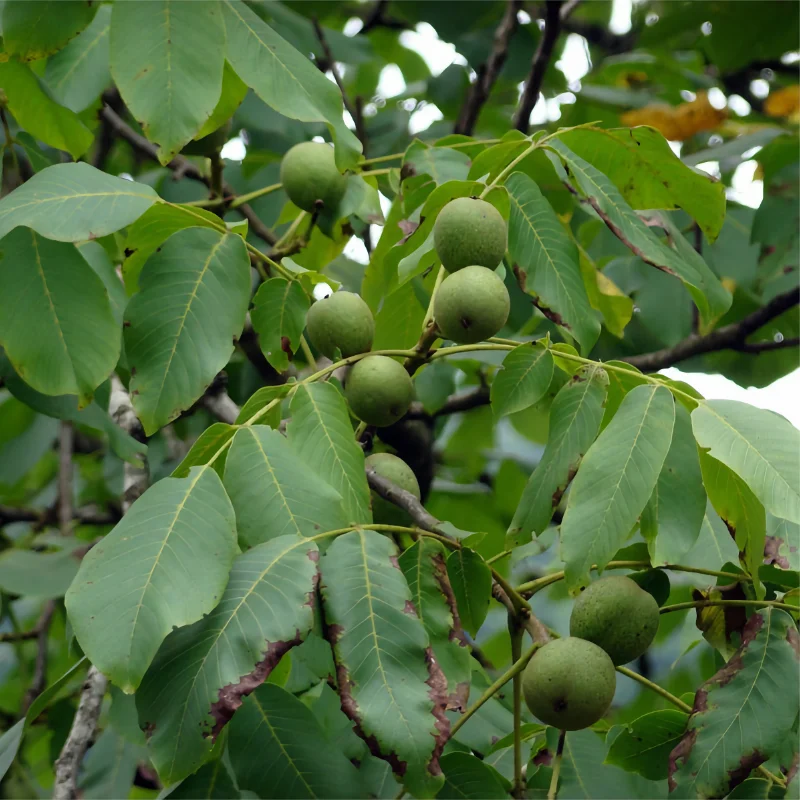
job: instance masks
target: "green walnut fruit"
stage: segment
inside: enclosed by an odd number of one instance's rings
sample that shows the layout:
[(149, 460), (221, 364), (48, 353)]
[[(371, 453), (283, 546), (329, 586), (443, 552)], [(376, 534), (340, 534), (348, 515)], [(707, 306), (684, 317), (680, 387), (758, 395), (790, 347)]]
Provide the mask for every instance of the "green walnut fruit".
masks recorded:
[(436, 295), (434, 306), (435, 320), (444, 337), (458, 343), (466, 344), (479, 342), (495, 335), (506, 323), (510, 308), (509, 294), (502, 280), (493, 272), (481, 266), (468, 266), (445, 278)]
[(344, 291), (339, 291), (313, 304), (308, 313), (306, 321), (307, 329), (310, 340), (319, 351), (330, 359), (334, 358), (336, 349), (340, 350), (343, 357), (347, 357), (361, 353), (367, 352), (371, 349), (375, 326), (373, 315), (366, 303), (359, 295)]
[(406, 414), (413, 397), (413, 385), (409, 374), (400, 363), (386, 356), (374, 355), (363, 358), (352, 367), (346, 381), (345, 394), (353, 412), (362, 422), (379, 427), (385, 427), (393, 424)]
[(570, 632), (572, 636), (587, 640), (602, 648), (610, 657), (615, 665), (623, 665), (640, 656), (649, 646), (656, 634), (659, 624), (659, 608), (653, 596), (641, 588), (636, 582), (625, 576), (606, 576), (591, 583), (577, 599), (574, 605), (570, 621)]
[(536, 652), (526, 667), (523, 676), (523, 691), (526, 703), (531, 711), (541, 722), (562, 730), (576, 730), (586, 728), (601, 719), (610, 706), (614, 696), (616, 685), (616, 673), (612, 661), (602, 649), (583, 639), (569, 637), (552, 641)]
[(295, 205), (308, 212), (317, 211), (317, 201), (321, 202), (325, 208), (335, 208), (344, 196), (346, 188), (347, 180), (336, 167), (333, 148), (323, 143), (305, 142), (294, 146), (284, 155), (280, 170), (280, 179), (284, 190)]
[[(415, 475), (408, 465), (401, 459), (393, 454), (385, 453), (375, 453), (366, 458), (365, 466), (374, 468), (379, 475), (389, 480), (396, 485), (414, 495), (417, 499), (421, 498), (420, 488)], [(408, 514), (373, 491), (371, 495), (373, 521), (380, 524), (388, 524), (407, 525), (409, 520)]]
[(446, 205), (438, 215), (433, 229), (435, 250), (445, 268), (451, 273), (472, 265), (478, 265), (494, 270), (499, 264), (505, 253), (507, 245), (507, 234), (505, 221), (499, 212), (490, 204), (483, 200), (472, 198), (457, 198)]

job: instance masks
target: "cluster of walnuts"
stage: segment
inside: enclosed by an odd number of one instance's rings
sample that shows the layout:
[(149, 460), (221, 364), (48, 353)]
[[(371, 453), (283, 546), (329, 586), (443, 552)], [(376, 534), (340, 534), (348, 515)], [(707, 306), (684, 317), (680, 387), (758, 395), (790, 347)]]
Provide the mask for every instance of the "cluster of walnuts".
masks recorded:
[(659, 624), (659, 609), (655, 599), (632, 579), (622, 576), (607, 576), (597, 580), (588, 586), (575, 602), (570, 620), (570, 637), (551, 641), (536, 652), (526, 667), (523, 677), (523, 690), (526, 702), (532, 713), (544, 723), (563, 730), (578, 730), (592, 725), (604, 716), (613, 701), (616, 685), (615, 666), (628, 663), (643, 654), (655, 637)]
[[(494, 272), (506, 252), (507, 233), (505, 221), (493, 206), (481, 199), (459, 198), (447, 204), (438, 216), (434, 228), (434, 246), (443, 266), (451, 273), (442, 283), (436, 295), (434, 307), (435, 321), (441, 336), (458, 343), (474, 343), (493, 336), (505, 325), (510, 309), (509, 294), (503, 282)], [(346, 381), (345, 393), (353, 413), (365, 423), (379, 427), (391, 426), (406, 413), (413, 397), (413, 385), (409, 375), (400, 363), (386, 356), (372, 355), (360, 360), (352, 367)], [(307, 315), (307, 330), (310, 340), (319, 351), (329, 358), (346, 357), (368, 352), (372, 346), (375, 325), (372, 312), (359, 295), (340, 290), (313, 305)], [(312, 212), (321, 206), (335, 208), (346, 192), (346, 179), (337, 169), (332, 148), (322, 143), (306, 142), (295, 146), (286, 153), (281, 164), (281, 181), (288, 196), (299, 208)]]

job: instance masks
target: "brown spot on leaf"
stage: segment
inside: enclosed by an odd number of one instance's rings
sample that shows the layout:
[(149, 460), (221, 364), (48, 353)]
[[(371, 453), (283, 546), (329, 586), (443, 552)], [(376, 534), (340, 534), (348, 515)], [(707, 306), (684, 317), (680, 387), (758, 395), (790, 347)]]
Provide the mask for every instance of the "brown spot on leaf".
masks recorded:
[(434, 776), (440, 776), (442, 772), (439, 761), (444, 747), (450, 735), (450, 724), (445, 712), (448, 700), (447, 691), (447, 680), (443, 672), (434, 658), (431, 648), (427, 647), (425, 651), (425, 658), (429, 676), (425, 683), (430, 687), (428, 694), (433, 702), (432, 713), (435, 719), (436, 734), (434, 735), (435, 743), (428, 766), (428, 771)]
[(136, 251), (136, 249), (129, 248), (125, 248), (124, 251), (124, 255), (127, 259), (128, 258), (133, 255)]
[(414, 617), (418, 617), (417, 611), (414, 605), (410, 600), (406, 600), (405, 605), (404, 603), (403, 613)]
[(289, 338), (286, 336), (281, 336), (281, 350), (289, 356), (290, 360), (293, 354), (293, 352)]
[(416, 230), (420, 224), (409, 220), (401, 220), (397, 223), (404, 235), (397, 244), (403, 244), (407, 242), (410, 237)]
[(527, 292), (526, 288), (527, 274), (516, 262), (513, 266), (513, 271), (516, 278), (521, 291)]
[(795, 627), (790, 627), (787, 632), (787, 641), (793, 649), (797, 658), (800, 659), (800, 635)]
[(393, 554), (394, 555), (391, 555), (389, 560), (393, 567), (394, 567), (400, 571), (400, 567), (399, 562), (397, 556)]
[(778, 537), (774, 536), (767, 536), (765, 541), (764, 552), (764, 564), (777, 564), (780, 568), (788, 570), (790, 566), (789, 560), (778, 552), (784, 541)]
[(555, 324), (570, 330), (572, 325), (567, 324), (561, 315), (544, 305), (540, 299), (532, 295), (532, 303), (545, 317)]
[(273, 642), (268, 643), (262, 659), (249, 674), (241, 676), (238, 682), (222, 687), (218, 693), (218, 700), (213, 703), (209, 710), (209, 714), (214, 720), (214, 724), (210, 732), (204, 730), (204, 735), (209, 736), (214, 740), (242, 703), (244, 698), (264, 682), (285, 653), (302, 642), (303, 638), (298, 629), (294, 638), (290, 640)]
[(754, 750), (753, 752), (742, 756), (737, 767), (728, 771), (729, 778), (728, 783), (728, 789), (731, 790), (744, 781), (750, 774), (756, 768), (768, 760), (768, 756), (759, 752), (758, 750)]
[[(319, 563), (320, 555), (318, 550), (311, 550), (307, 552), (307, 556), (313, 563)], [(318, 527), (320, 526), (315, 526)]]
[(543, 748), (533, 757), (532, 762), (535, 766), (548, 766), (552, 763), (553, 755), (547, 748)]
[(670, 753), (668, 763), (668, 785), (670, 793), (678, 787), (673, 777), (680, 767), (688, 758), (694, 745), (697, 735), (696, 730), (692, 729), (687, 731), (676, 746)]

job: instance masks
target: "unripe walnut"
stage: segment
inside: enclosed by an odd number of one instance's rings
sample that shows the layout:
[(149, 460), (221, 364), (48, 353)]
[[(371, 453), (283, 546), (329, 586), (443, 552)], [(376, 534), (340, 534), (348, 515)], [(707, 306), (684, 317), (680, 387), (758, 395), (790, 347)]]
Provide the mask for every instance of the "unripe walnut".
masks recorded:
[(306, 321), (307, 330), (310, 340), (321, 353), (329, 358), (334, 358), (336, 349), (340, 350), (342, 357), (347, 357), (369, 351), (372, 345), (375, 325), (371, 310), (359, 295), (344, 291), (339, 291), (326, 298), (315, 302), (309, 310)]
[(335, 165), (334, 149), (324, 143), (304, 142), (294, 146), (284, 155), (280, 170), (280, 179), (284, 190), (294, 204), (307, 212), (314, 212), (317, 208), (317, 202), (321, 201), (325, 208), (335, 208), (344, 196), (346, 189), (347, 181)]
[(472, 265), (482, 266), (494, 271), (502, 260), (507, 246), (507, 234), (505, 221), (499, 212), (490, 204), (484, 200), (464, 197), (452, 200), (440, 212), (434, 225), (434, 246), (443, 266), (451, 273)]
[(379, 355), (371, 355), (360, 360), (352, 368), (346, 380), (345, 394), (353, 412), (359, 419), (368, 424), (383, 427), (389, 426), (405, 415), (413, 397), (413, 384), (408, 373), (400, 363), (388, 357)]

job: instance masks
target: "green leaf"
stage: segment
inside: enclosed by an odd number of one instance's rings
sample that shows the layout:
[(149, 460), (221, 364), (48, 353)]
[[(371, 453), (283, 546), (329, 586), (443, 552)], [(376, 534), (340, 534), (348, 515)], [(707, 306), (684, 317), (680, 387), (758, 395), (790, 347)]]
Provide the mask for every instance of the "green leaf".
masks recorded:
[(233, 715), (245, 696), (268, 677), (282, 655), (305, 638), (313, 624), (313, 609), (308, 600), (313, 592), (317, 569), (318, 552), (315, 543), (293, 536), (284, 536), (253, 548), (235, 558), (226, 588), (215, 608), (193, 625), (173, 631), (161, 646), (136, 695), (140, 724), (153, 732), (148, 743), (152, 759), (162, 779), (168, 784), (190, 774), (210, 756), (213, 739)]
[(95, 241), (80, 243), (77, 247), (80, 253), (101, 280), (107, 291), (116, 326), (121, 330), (123, 321), (124, 309), (128, 302), (128, 298), (116, 267), (112, 262), (108, 254), (101, 244)]
[[(513, 729), (513, 714), (495, 694), (455, 733), (455, 741), (471, 749), (485, 754), (490, 752), (495, 743), (499, 741)], [(484, 671), (473, 660), (472, 686), (471, 693), (472, 698), (478, 698), (488, 689), (492, 681)], [(451, 719), (455, 720), (459, 717), (454, 714), (450, 714)]]
[(396, 771), (398, 762), (405, 762), (404, 784), (415, 797), (433, 797), (442, 784), (437, 758), (450, 728), (443, 711), (447, 701), (444, 678), (435, 660), (430, 657), (428, 636), (411, 603), (411, 593), (402, 572), (396, 565), (396, 549), (391, 540), (376, 532), (359, 530), (336, 538), (322, 559), (322, 590), (327, 625), (336, 632), (334, 648), (343, 709), (367, 736), (375, 737), (375, 746)]
[(251, 315), (253, 327), (258, 334), (261, 349), (268, 362), (280, 373), (288, 369), (290, 358), (299, 346), (305, 323), (306, 315), (310, 306), (308, 297), (298, 281), (289, 281), (283, 278), (273, 278), (261, 284), (253, 300)]
[(355, 438), (344, 398), (336, 387), (328, 383), (299, 384), (290, 405), (292, 420), (288, 427), (288, 437), (293, 449), (318, 475), (342, 496), (346, 524), (371, 522), (369, 489), (366, 478), (363, 451)]
[(785, 570), (791, 570), (795, 572), (800, 572), (800, 533), (800, 525), (776, 517), (768, 513), (766, 518), (767, 538), (765, 546), (765, 559)]
[(689, 414), (683, 406), (677, 404), (675, 422), (671, 445), (654, 490), (641, 516), (640, 525), (642, 535), (648, 543), (651, 563), (654, 567), (682, 563), (682, 557), (691, 550), (699, 536), (704, 517), (707, 499), (703, 484), (697, 448), (694, 438)]
[(289, 534), (309, 537), (348, 526), (343, 515), (341, 495), (314, 472), (314, 465), (304, 462), (294, 451), (283, 435), (265, 426), (254, 426), (240, 429), (236, 434), (226, 461), (224, 483), (236, 513), (239, 536), (244, 543), (251, 546)]
[(0, 554), (0, 589), (7, 593), (33, 597), (56, 598), (62, 597), (69, 588), (78, 571), (81, 556), (74, 551), (85, 548), (85, 544), (71, 539), (71, 546), (66, 546), (58, 552), (39, 552), (11, 547)]
[(244, 324), (250, 293), (250, 265), (242, 237), (202, 228), (189, 228), (172, 235), (148, 261), (140, 276), (140, 292), (132, 298), (126, 310), (125, 349), (132, 377), (130, 384), (132, 401), (147, 434), (151, 434), (171, 421), (195, 402), (228, 361)]
[(710, 502), (707, 502), (705, 514), (697, 541), (691, 550), (682, 557), (681, 563), (685, 565), (717, 570), (722, 569), (723, 565), (729, 562), (734, 563), (738, 562), (738, 549), (732, 536)]
[(35, 175), (0, 201), (0, 239), (17, 226), (25, 226), (33, 229), (46, 238), (69, 242), (75, 242), (102, 237), (132, 223), (159, 199), (151, 187), (109, 175), (83, 162), (71, 164), (58, 164), (43, 170)]
[(568, 167), (578, 189), (586, 195), (586, 202), (593, 208), (614, 234), (647, 263), (679, 278), (685, 284), (695, 303), (704, 322), (709, 323), (721, 316), (731, 305), (731, 295), (697, 253), (688, 262), (685, 254), (670, 247), (659, 239), (653, 232), (634, 212), (610, 180), (585, 160), (577, 156), (562, 142), (553, 138), (548, 144)]
[(0, 341), (16, 372), (34, 389), (46, 395), (78, 394), (83, 406), (90, 400), (93, 392), (113, 371), (120, 353), (120, 329), (115, 323), (108, 295), (102, 281), (73, 245), (43, 238), (28, 228), (18, 228), (4, 237), (0, 243)]
[[(236, 424), (242, 424), (248, 421), (270, 403), (276, 400), (280, 400), (288, 394), (292, 385), (287, 383), (274, 386), (266, 386), (259, 389), (252, 395), (242, 407), (236, 420)], [(281, 422), (281, 405), (279, 401), (267, 412), (258, 418), (256, 424), (268, 425), (276, 429)]]
[(153, 485), (134, 503), (118, 525), (84, 557), (76, 579), (64, 598), (76, 638), (94, 665), (128, 694), (136, 689), (162, 642), (173, 627), (191, 624), (213, 609), (226, 583), (236, 547), (235, 516), (218, 476), (211, 468), (194, 468), (186, 479), (166, 478)]
[[(110, 82), (110, 58), (109, 35), (112, 9), (112, 5), (100, 5), (91, 23), (86, 29), (59, 52), (48, 59), (44, 79), (54, 98), (62, 105), (76, 113), (83, 111), (100, 96)], [(64, 6), (63, 2), (57, 2), (58, 7)], [(21, 3), (30, 7), (30, 3)]]
[(709, 450), (710, 455), (725, 464), (744, 480), (771, 514), (800, 524), (800, 462), (797, 457), (800, 447), (800, 432), (783, 417), (774, 412), (756, 408), (748, 404), (730, 400), (711, 400), (699, 405), (692, 413), (692, 426), (699, 445)]
[(446, 800), (504, 800), (509, 796), (509, 783), (493, 768), (472, 754), (457, 752), (452, 752), (442, 756), (441, 765), (445, 775), (445, 785), (436, 797)]
[(0, 738), (0, 777), (4, 777), (17, 755), (21, 743), (25, 728), (26, 719), (24, 717), (7, 729)]
[(10, 55), (16, 56), (22, 61), (30, 61), (40, 59), (58, 51), (83, 30), (90, 23), (95, 12), (94, 4), (89, 0), (42, 0), (36, 3), (31, 3), (26, 0), (6, 0), (3, 6), (2, 17), (3, 49)]
[(249, 790), (265, 800), (320, 798), (338, 798), (347, 799), (362, 796), (361, 778), (355, 768), (336, 745), (328, 740), (312, 712), (299, 700), (278, 686), (266, 684), (257, 689), (244, 703), (231, 723), (228, 743), (231, 762), (240, 788)]
[(602, 569), (625, 542), (653, 491), (671, 443), (676, 407), (671, 394), (665, 387), (648, 385), (636, 387), (627, 394), (615, 416), (585, 455), (572, 486), (561, 528), (561, 553), (566, 565), (566, 582), (571, 591), (588, 583), (591, 565), (596, 564)]
[(669, 754), (684, 734), (688, 717), (686, 713), (673, 709), (665, 709), (649, 713), (623, 726), (612, 728), (608, 735), (610, 745), (604, 763), (615, 765), (629, 772), (635, 772), (651, 780), (662, 780), (667, 778)]
[(428, 174), (433, 180), (435, 185), (441, 185), (449, 181), (465, 181), (469, 172), (470, 160), (465, 153), (445, 147), (432, 147), (421, 141), (415, 139), (405, 152), (402, 164), (412, 166), (416, 175)]
[(764, 507), (746, 483), (732, 470), (701, 450), (700, 463), (704, 484), (706, 488), (709, 500), (734, 537), (741, 558), (754, 581), (754, 587), (759, 598), (764, 596), (764, 589), (758, 578), (759, 565), (763, 564), (766, 530), (766, 519)]
[[(566, 732), (561, 771), (558, 786), (558, 796), (564, 798), (602, 800), (637, 800), (642, 797), (651, 800), (667, 800), (666, 782), (658, 783), (648, 781), (604, 762), (606, 747), (603, 739), (590, 729)], [(554, 729), (549, 727), (547, 738), (549, 752), (555, 752), (555, 743), (559, 732)], [(547, 769), (548, 780), (552, 771)]]
[(196, 141), (206, 137), (221, 127), (229, 120), (241, 103), (248, 91), (248, 87), (239, 77), (227, 61), (225, 61), (223, 71), (221, 92), (219, 100), (211, 115), (195, 136)]
[(433, 654), (447, 681), (447, 709), (466, 710), (471, 678), (470, 653), (463, 632), (454, 594), (447, 571), (444, 546), (436, 540), (422, 537), (401, 554), (399, 562), (408, 583), (414, 605), (428, 635)]
[(335, 138), (337, 164), (341, 170), (355, 166), (361, 151), (361, 144), (344, 123), (342, 98), (338, 88), (325, 77), (314, 64), (277, 34), (240, 0), (222, 0), (227, 37), (226, 57), (236, 72), (261, 99), (280, 114), (304, 122), (325, 122)]
[(600, 324), (590, 305), (580, 272), (577, 247), (534, 181), (523, 173), (514, 173), (505, 183), (511, 202), (509, 224), (509, 252), (521, 287), (533, 297), (535, 305), (550, 319), (578, 341), (582, 352), (587, 353), (596, 342), (600, 332)]
[(174, 0), (152, 0), (146, 3), (131, 2), (115, 4), (111, 21), (111, 71), (115, 82), (128, 108), (142, 126), (147, 137), (159, 145), (158, 157), (162, 164), (167, 164), (182, 147), (194, 137), (212, 113), (220, 97), (225, 53), (225, 29), (218, 0), (196, 0), (190, 4)]
[(19, 125), (40, 140), (58, 149), (67, 151), (75, 159), (84, 154), (92, 144), (94, 138), (91, 132), (73, 112), (53, 101), (43, 88), (38, 78), (27, 65), (16, 61), (11, 60), (0, 63), (0, 83), (7, 99), (7, 104)]
[(217, 422), (206, 428), (194, 442), (189, 451), (172, 473), (171, 477), (182, 478), (188, 476), (192, 467), (208, 465), (212, 458), (216, 457), (211, 465), (218, 475), (222, 477), (229, 451), (227, 448), (217, 457), (218, 451), (232, 439), (237, 431), (237, 427), (225, 423)]
[(131, 295), (138, 289), (139, 275), (147, 260), (171, 235), (187, 228), (196, 227), (204, 227), (213, 229), (222, 233), (226, 231), (224, 223), (213, 213), (204, 209), (190, 206), (160, 203), (151, 207), (128, 229), (126, 243), (126, 258), (122, 267), (125, 285)]
[(102, 800), (113, 797), (126, 797), (131, 789), (139, 762), (146, 754), (143, 747), (131, 743), (109, 728), (103, 731), (92, 745), (83, 763), (78, 788), (83, 799), (90, 800)]
[(12, 395), (39, 413), (59, 419), (68, 420), (106, 434), (113, 452), (122, 459), (138, 466), (143, 466), (142, 455), (147, 452), (147, 446), (124, 432), (111, 418), (107, 411), (95, 400), (83, 408), (79, 408), (77, 397), (73, 395), (53, 396), (44, 395), (35, 391), (21, 380), (10, 368), (6, 371), (0, 364), (0, 374), (3, 374), (5, 385)]
[(742, 635), (742, 644), (732, 659), (698, 689), (686, 734), (670, 756), (670, 784), (674, 797), (723, 797), (753, 769), (777, 752), (792, 730), (800, 700), (800, 685), (797, 680), (798, 662), (798, 635), (794, 622), (787, 613), (766, 607), (750, 616)]
[(501, 370), (497, 373), (491, 387), (491, 404), (496, 416), (499, 417), (525, 409), (539, 401), (549, 388), (552, 378), (554, 366), (552, 354), (546, 346), (534, 343), (520, 345), (509, 352), (504, 359)]
[(576, 472), (583, 456), (597, 436), (603, 416), (603, 407), (608, 387), (608, 375), (601, 367), (591, 366), (583, 369), (557, 393), (550, 410), (550, 426), (548, 442), (541, 460), (528, 480), (508, 531), (509, 542), (515, 546), (530, 541), (531, 534), (540, 535), (546, 529), (563, 494)]
[(401, 286), (385, 298), (382, 308), (375, 317), (375, 330), (373, 349), (412, 349), (418, 341), (422, 325), (427, 310), (422, 306), (412, 283), (408, 282)]
[(711, 243), (717, 238), (725, 217), (726, 205), (724, 184), (706, 173), (686, 166), (673, 152), (664, 136), (652, 127), (608, 129), (588, 127), (561, 132), (556, 136), (567, 145), (573, 153), (587, 161), (614, 183), (630, 206), (636, 210), (681, 208), (696, 220)]
[(463, 627), (472, 637), (476, 635), (487, 615), (491, 597), (492, 579), (490, 569), (481, 556), (469, 547), (461, 547), (448, 555), (446, 565), (457, 608)]
[(166, 796), (174, 800), (229, 800), (240, 797), (240, 793), (235, 785), (222, 756), (205, 764), (197, 771), (180, 782), (175, 788), (170, 790)]

